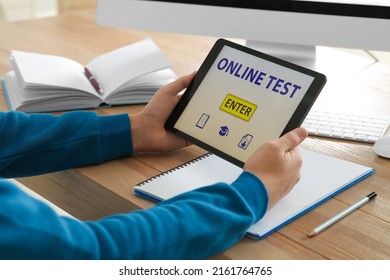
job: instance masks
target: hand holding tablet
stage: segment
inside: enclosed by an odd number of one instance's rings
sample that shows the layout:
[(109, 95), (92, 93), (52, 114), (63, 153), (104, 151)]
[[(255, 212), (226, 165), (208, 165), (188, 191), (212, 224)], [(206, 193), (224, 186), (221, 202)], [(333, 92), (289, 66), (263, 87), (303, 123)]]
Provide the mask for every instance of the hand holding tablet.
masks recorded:
[(326, 82), (326, 77), (322, 74), (220, 38), (213, 47), (165, 124), (166, 129), (211, 152), (241, 167), (244, 163), (255, 150), (267, 141), (277, 138), (300, 125), (306, 116), (321, 90)]

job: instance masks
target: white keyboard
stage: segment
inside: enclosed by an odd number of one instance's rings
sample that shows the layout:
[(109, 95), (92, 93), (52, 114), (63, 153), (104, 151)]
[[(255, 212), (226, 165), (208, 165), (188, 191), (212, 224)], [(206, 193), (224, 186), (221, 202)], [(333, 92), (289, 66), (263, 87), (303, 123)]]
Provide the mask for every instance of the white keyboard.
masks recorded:
[(387, 118), (373, 116), (355, 115), (337, 112), (315, 111), (311, 110), (301, 126), (308, 130), (309, 135), (326, 137), (370, 143), (375, 143), (377, 139), (385, 134), (390, 124), (390, 120)]

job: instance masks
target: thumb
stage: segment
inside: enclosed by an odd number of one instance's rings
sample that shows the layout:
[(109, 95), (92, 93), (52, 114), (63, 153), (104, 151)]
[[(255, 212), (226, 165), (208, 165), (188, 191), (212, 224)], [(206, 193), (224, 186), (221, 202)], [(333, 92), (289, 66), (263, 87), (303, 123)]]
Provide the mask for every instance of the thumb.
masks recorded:
[(164, 87), (164, 92), (166, 92), (171, 95), (175, 96), (176, 95), (181, 91), (189, 86), (190, 83), (194, 77), (196, 73), (196, 71), (192, 73), (185, 76), (183, 76), (172, 82)]
[(284, 151), (288, 151), (293, 149), (303, 142), (306, 138), (307, 138), (308, 134), (307, 130), (305, 128), (299, 127), (287, 133), (281, 137), (277, 140)]

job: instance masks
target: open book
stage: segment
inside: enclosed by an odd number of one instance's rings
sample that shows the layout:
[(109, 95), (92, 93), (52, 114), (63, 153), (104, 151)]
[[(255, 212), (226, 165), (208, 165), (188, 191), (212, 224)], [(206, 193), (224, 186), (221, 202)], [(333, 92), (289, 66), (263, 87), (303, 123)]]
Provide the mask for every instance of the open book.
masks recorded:
[(176, 76), (170, 68), (171, 63), (152, 40), (148, 38), (104, 54), (96, 58), (84, 66), (68, 58), (50, 55), (18, 51), (11, 51), (11, 64), (14, 70), (6, 73), (3, 82), (3, 87), (6, 94), (10, 110), (29, 112), (40, 112), (70, 110), (74, 109), (95, 108), (104, 106), (147, 103), (155, 93), (158, 88), (174, 80)]
[[(307, 212), (337, 194), (361, 180), (374, 173), (372, 168), (347, 161), (319, 154), (305, 149), (301, 149), (301, 153), (303, 158), (303, 164), (301, 172), (301, 179), (291, 192), (266, 213), (262, 219), (248, 229), (248, 236), (255, 238), (263, 238)], [(242, 171), (242, 169), (210, 153), (181, 166), (140, 183), (134, 187), (135, 194), (156, 202), (168, 199), (179, 194), (204, 186), (223, 181), (229, 183), (233, 182)]]

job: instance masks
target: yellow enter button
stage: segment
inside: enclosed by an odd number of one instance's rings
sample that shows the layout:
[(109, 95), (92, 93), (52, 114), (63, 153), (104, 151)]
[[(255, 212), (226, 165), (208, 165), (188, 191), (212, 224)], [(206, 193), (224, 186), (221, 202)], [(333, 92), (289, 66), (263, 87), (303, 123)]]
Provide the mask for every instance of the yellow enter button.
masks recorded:
[(227, 94), (224, 100), (220, 106), (219, 109), (225, 112), (237, 117), (246, 121), (249, 121), (257, 108), (257, 105), (254, 104), (238, 97), (231, 94)]

